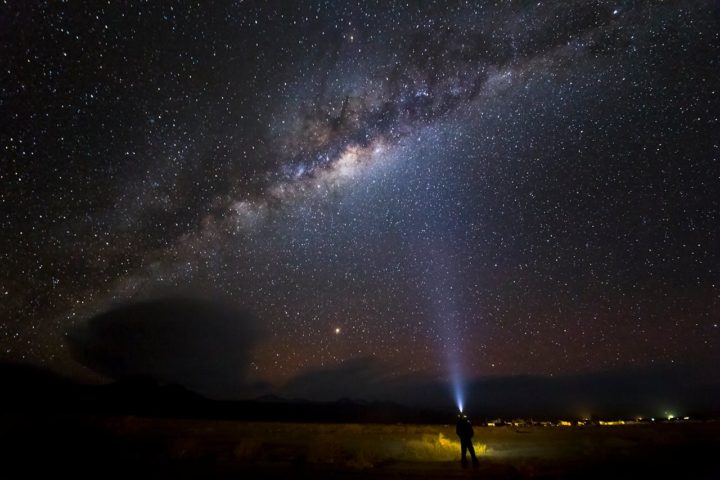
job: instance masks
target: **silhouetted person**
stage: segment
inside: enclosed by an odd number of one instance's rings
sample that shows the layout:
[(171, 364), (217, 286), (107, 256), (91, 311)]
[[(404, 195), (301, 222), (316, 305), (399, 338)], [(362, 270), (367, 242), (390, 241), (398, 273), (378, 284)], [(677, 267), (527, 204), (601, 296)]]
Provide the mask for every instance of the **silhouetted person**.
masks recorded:
[(472, 438), (474, 433), (472, 426), (466, 415), (459, 413), (456, 428), (456, 433), (460, 439), (461, 447), (461, 463), (464, 468), (468, 466), (467, 453), (469, 451), (474, 466), (477, 467), (479, 463), (476, 456), (472, 442)]

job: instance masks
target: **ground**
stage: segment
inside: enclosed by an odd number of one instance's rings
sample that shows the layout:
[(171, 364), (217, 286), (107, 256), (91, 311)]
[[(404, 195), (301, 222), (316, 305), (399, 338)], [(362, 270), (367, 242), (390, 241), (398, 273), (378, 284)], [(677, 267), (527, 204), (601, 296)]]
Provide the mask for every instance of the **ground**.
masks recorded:
[(417, 478), (696, 478), (720, 479), (720, 468), (714, 456), (720, 445), (720, 422), (596, 427), (536, 427), (519, 429), (512, 427), (476, 427), (474, 444), (481, 460), (480, 468), (462, 469), (459, 460), (459, 444), (452, 425), (384, 425), (267, 423), (126, 417), (95, 417), (71, 415), (33, 418), (6, 415), (1, 426), (3, 462), (17, 477), (27, 478), (39, 473), (61, 474), (76, 478), (122, 478), (151, 475), (160, 478)]

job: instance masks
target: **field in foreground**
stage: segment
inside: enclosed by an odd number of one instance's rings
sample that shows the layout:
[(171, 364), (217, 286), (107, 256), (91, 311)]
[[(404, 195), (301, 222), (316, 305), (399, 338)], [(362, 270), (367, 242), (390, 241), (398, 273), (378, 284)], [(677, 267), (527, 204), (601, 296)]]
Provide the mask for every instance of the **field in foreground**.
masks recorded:
[(477, 469), (462, 469), (459, 462), (459, 445), (452, 426), (414, 425), (305, 424), (108, 417), (57, 416), (45, 419), (6, 416), (0, 428), (2, 460), (5, 472), (17, 472), (17, 478), (29, 478), (39, 473), (69, 474), (70, 478), (122, 478), (153, 475), (158, 478), (478, 478), (720, 478), (720, 464), (716, 457), (720, 443), (720, 423), (665, 424), (575, 428), (537, 427), (518, 429), (512, 427), (476, 428), (474, 443), (482, 465)]

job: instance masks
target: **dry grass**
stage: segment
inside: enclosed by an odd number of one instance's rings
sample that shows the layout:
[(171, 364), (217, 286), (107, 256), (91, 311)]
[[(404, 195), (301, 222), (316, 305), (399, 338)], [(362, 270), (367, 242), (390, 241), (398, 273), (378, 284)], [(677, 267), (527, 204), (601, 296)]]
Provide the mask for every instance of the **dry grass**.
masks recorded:
[[(423, 472), (444, 478), (459, 475), (460, 444), (454, 432), (454, 426), (410, 425), (305, 424), (126, 418), (103, 420), (103, 428), (122, 438), (145, 445), (147, 453), (172, 463), (187, 461), (194, 465), (211, 465), (224, 471), (235, 471), (248, 468), (258, 472), (301, 468), (309, 471), (360, 472), (373, 476), (396, 475), (422, 476)], [(644, 465), (648, 462), (673, 462), (672, 455), (692, 456), (697, 448), (706, 449), (718, 444), (718, 424), (698, 424), (578, 428), (532, 427), (519, 432), (513, 427), (477, 428), (473, 444), (481, 462), (481, 473), (490, 478), (502, 477), (509, 472), (518, 477), (553, 476), (567, 469), (589, 469), (591, 475), (599, 474), (597, 467), (609, 468), (613, 465)]]

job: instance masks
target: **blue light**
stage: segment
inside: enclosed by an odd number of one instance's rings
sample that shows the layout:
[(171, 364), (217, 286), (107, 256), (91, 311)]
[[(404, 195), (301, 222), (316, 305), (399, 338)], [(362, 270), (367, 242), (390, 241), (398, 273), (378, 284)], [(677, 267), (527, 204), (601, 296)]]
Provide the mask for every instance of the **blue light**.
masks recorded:
[(451, 377), (452, 381), (452, 385), (453, 393), (455, 398), (456, 404), (460, 412), (463, 412), (464, 408), (464, 396), (463, 387), (461, 379), (461, 376), (459, 372), (454, 372)]
[(443, 246), (439, 244), (435, 244), (431, 246), (433, 256), (426, 285), (432, 285), (434, 288), (427, 292), (432, 308), (432, 313), (438, 327), (438, 336), (440, 340), (449, 379), (448, 392), (454, 400), (459, 412), (464, 412), (466, 388), (465, 381), (466, 376), (465, 365), (466, 356), (464, 350), (466, 321), (464, 321), (459, 296), (454, 293), (464, 290), (457, 283), (457, 277), (451, 273), (460, 270), (456, 264), (453, 257), (449, 255)]

